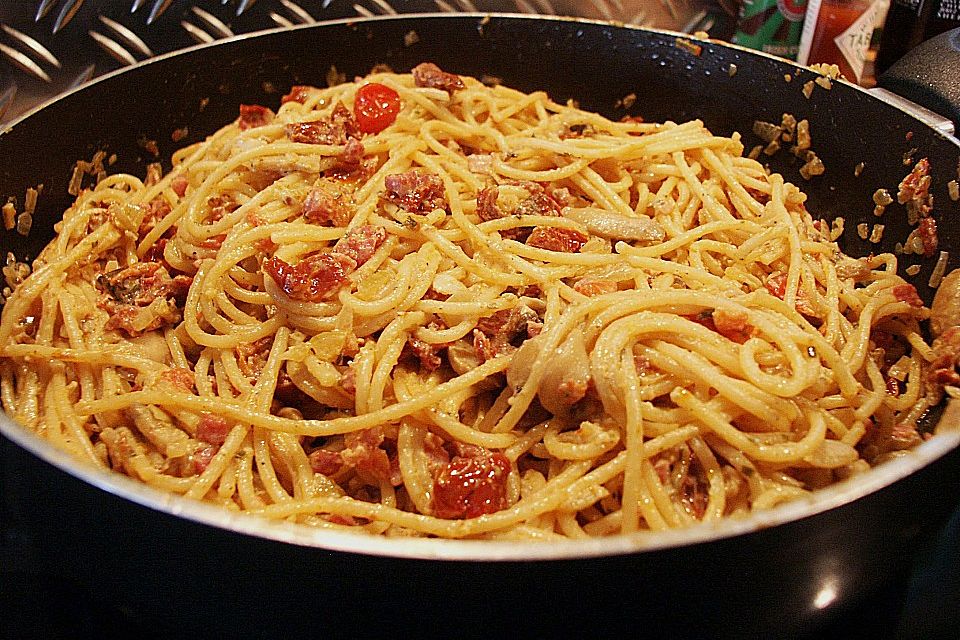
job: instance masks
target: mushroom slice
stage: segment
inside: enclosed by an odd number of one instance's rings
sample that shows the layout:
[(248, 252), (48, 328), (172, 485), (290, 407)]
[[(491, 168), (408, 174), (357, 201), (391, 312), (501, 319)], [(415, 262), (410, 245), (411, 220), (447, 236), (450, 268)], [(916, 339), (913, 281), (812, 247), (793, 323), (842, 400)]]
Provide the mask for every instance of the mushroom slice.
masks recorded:
[(630, 217), (593, 207), (572, 208), (567, 207), (562, 210), (562, 216), (583, 224), (591, 234), (613, 240), (656, 242), (662, 241), (665, 236), (664, 230), (660, 224), (650, 217)]

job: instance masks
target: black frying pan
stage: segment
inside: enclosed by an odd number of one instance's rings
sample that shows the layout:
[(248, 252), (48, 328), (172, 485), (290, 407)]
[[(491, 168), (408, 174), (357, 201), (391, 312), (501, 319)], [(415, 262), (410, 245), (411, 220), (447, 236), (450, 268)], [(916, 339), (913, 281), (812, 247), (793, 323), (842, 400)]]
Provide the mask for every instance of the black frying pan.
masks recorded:
[[(459, 636), (628, 633), (632, 636), (702, 636), (777, 637), (813, 633), (905, 572), (917, 540), (944, 521), (960, 499), (960, 435), (947, 435), (924, 444), (919, 454), (887, 464), (856, 487), (835, 487), (812, 503), (794, 503), (739, 521), (662, 536), (549, 546), (373, 539), (267, 524), (154, 492), (126, 478), (89, 471), (2, 418), (3, 515), (12, 534), (5, 539), (2, 558), (8, 577), (28, 569), (61, 578), (96, 605), (68, 612), (83, 624), (81, 632), (95, 629), (103, 610), (125, 619), (147, 636), (326, 635), (403, 635), (402, 629)], [(956, 178), (960, 145), (906, 113), (842, 82), (804, 97), (802, 86), (817, 75), (777, 59), (714, 43), (678, 44), (677, 35), (573, 20), (467, 16), (408, 17), (333, 23), (245, 37), (154, 60), (100, 80), (21, 119), (0, 136), (0, 196), (21, 196), (28, 186), (44, 185), (30, 238), (4, 234), (3, 249), (32, 257), (51, 238), (53, 225), (70, 201), (65, 188), (75, 161), (102, 149), (117, 156), (111, 170), (141, 174), (156, 158), (144, 149), (143, 140), (156, 140), (163, 159), (176, 147), (201, 139), (235, 117), (239, 102), (275, 105), (292, 84), (323, 84), (330, 65), (352, 77), (382, 62), (403, 71), (425, 60), (462, 74), (495, 76), (522, 90), (546, 89), (557, 100), (574, 98), (584, 107), (614, 117), (636, 113), (649, 120), (701, 118), (716, 133), (742, 132), (748, 147), (760, 142), (751, 133), (753, 120), (778, 121), (785, 111), (810, 120), (814, 148), (829, 169), (825, 175), (804, 182), (786, 153), (769, 161), (810, 195), (808, 208), (823, 217), (846, 217), (845, 250), (853, 255), (889, 250), (908, 233), (903, 209), (891, 206), (880, 246), (861, 241), (854, 232), (857, 222), (873, 223), (871, 195), (880, 186), (893, 190), (908, 170), (903, 157), (930, 158), (941, 248), (958, 247), (960, 204), (949, 200), (946, 183)], [(928, 303), (929, 260), (915, 280)], [(616, 105), (630, 92), (638, 98), (628, 111)], [(189, 136), (174, 143), (170, 133), (184, 126)]]

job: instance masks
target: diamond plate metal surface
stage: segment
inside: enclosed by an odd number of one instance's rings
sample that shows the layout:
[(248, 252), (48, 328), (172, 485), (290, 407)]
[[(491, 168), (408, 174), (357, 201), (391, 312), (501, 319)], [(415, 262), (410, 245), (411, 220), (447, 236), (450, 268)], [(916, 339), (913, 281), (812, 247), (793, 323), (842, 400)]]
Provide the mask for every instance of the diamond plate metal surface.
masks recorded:
[(0, 3), (0, 123), (9, 121), (44, 100), (86, 82), (100, 74), (197, 43), (203, 43), (253, 31), (351, 17), (424, 12), (503, 12), (565, 15), (610, 20), (689, 32), (709, 27), (705, 0), (23, 0)]

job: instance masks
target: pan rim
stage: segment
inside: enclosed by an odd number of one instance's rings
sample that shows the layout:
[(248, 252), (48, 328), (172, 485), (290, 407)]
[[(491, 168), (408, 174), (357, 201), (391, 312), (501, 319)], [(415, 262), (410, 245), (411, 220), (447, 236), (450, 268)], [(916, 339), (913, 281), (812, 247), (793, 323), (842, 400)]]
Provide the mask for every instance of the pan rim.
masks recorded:
[(567, 560), (645, 553), (728, 539), (795, 522), (841, 507), (878, 492), (934, 463), (960, 447), (960, 424), (941, 430), (905, 455), (885, 462), (858, 475), (814, 492), (811, 496), (797, 499), (741, 517), (727, 518), (714, 522), (696, 524), (682, 529), (621, 535), (587, 540), (553, 541), (518, 541), (399, 538), (326, 530), (229, 511), (217, 505), (194, 500), (160, 490), (122, 474), (90, 465), (21, 426), (4, 413), (0, 413), (0, 434), (38, 458), (90, 486), (152, 510), (235, 533), (298, 546), (368, 555), (420, 560), (499, 562), (525, 562)]
[[(593, 540), (512, 542), (423, 539), (397, 539), (313, 529), (309, 527), (233, 513), (222, 508), (158, 490), (126, 476), (89, 466), (19, 425), (5, 414), (0, 415), (0, 434), (38, 458), (88, 485), (155, 511), (243, 535), (248, 535), (283, 543), (341, 552), (419, 560), (500, 562), (555, 561), (644, 553), (727, 539), (798, 521), (845, 505), (884, 489), (942, 458), (960, 446), (960, 429), (954, 429), (930, 439), (906, 456), (888, 462), (857, 477), (816, 492), (814, 496), (790, 502), (740, 518), (728, 518), (716, 523), (703, 523), (677, 531), (644, 533)], [(462, 14), (424, 13), (334, 20), (313, 24), (268, 29), (194, 46), (145, 60), (100, 76), (83, 85), (64, 92), (34, 107), (3, 127), (0, 136), (52, 104), (137, 69), (211, 47), (268, 36), (278, 32), (400, 20), (413, 21), (426, 18), (448, 20), (516, 19), (537, 22), (571, 22), (690, 38), (689, 34), (575, 17), (479, 12)], [(751, 56), (767, 57), (813, 74), (807, 67), (728, 43), (704, 42), (708, 45), (740, 51)], [(908, 112), (850, 83), (845, 83), (906, 114), (920, 126), (929, 126)], [(960, 148), (960, 139), (938, 135)]]
[[(688, 33), (659, 28), (654, 28), (606, 20), (574, 16), (546, 15), (505, 12), (477, 12), (452, 13), (438, 12), (423, 12), (335, 19), (295, 25), (288, 27), (281, 26), (254, 31), (194, 45), (162, 54), (119, 68), (96, 77), (83, 84), (68, 89), (43, 101), (0, 127), (0, 136), (4, 135), (22, 121), (53, 104), (74, 94), (140, 68), (213, 47), (227, 46), (233, 43), (265, 37), (284, 32), (382, 22), (423, 20), (427, 18), (454, 21), (508, 19), (544, 23), (576, 23), (621, 30), (645, 32), (695, 40), (708, 46), (729, 49), (748, 56), (761, 58), (792, 67), (797, 71), (820, 76), (808, 66), (734, 43), (700, 38)], [(906, 99), (897, 100), (889, 99), (845, 79), (832, 81), (840, 82), (847, 87), (900, 112), (921, 126), (931, 129), (937, 136), (960, 148), (960, 131), (955, 135), (950, 135), (938, 130), (904, 107), (904, 102), (909, 103)]]

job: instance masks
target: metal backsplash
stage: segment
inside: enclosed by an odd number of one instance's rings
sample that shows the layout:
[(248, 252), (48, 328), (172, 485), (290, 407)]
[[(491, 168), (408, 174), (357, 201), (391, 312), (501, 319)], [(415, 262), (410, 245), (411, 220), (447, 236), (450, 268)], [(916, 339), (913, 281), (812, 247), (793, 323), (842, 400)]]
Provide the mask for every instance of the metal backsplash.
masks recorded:
[(691, 32), (708, 26), (704, 0), (31, 0), (0, 3), (0, 122), (8, 121), (45, 99), (81, 84), (98, 75), (157, 55), (200, 43), (264, 29), (353, 17), (404, 13), (477, 11), (551, 14), (613, 20), (640, 25)]

